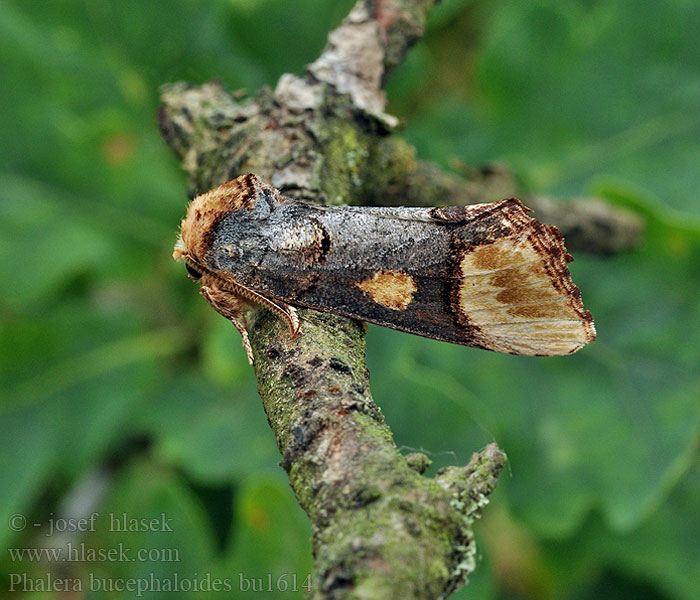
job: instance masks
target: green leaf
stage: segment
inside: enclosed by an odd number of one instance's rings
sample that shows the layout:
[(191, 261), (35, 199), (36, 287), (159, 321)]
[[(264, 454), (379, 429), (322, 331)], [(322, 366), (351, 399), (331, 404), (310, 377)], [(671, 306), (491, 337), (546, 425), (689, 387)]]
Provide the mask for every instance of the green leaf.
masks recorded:
[[(156, 401), (141, 410), (145, 424), (155, 435), (157, 453), (164, 460), (184, 470), (195, 480), (205, 483), (225, 482), (265, 471), (276, 470), (279, 457), (274, 437), (270, 431), (259, 398), (252, 387), (248, 386), (234, 390), (214, 386), (202, 377), (184, 377), (180, 376), (159, 395)], [(234, 330), (231, 336), (239, 336)]]
[[(3, 483), (0, 487), (0, 517), (4, 526), (0, 528), (0, 546), (5, 547), (10, 540), (18, 539), (27, 528), (32, 531), (32, 516), (29, 509), (36, 500), (45, 484), (53, 466), (55, 453), (59, 441), (55, 424), (55, 412), (51, 406), (41, 405), (41, 407), (19, 408), (4, 413), (2, 419), (2, 435), (0, 435), (0, 455), (3, 459), (2, 479)], [(12, 515), (19, 515), (16, 521), (9, 520)]]
[(235, 521), (238, 525), (230, 551), (222, 566), (223, 571), (234, 578), (234, 589), (240, 592), (264, 591), (266, 598), (276, 599), (303, 598), (312, 565), (309, 545), (310, 529), (307, 517), (299, 507), (289, 487), (281, 477), (258, 477), (250, 480), (239, 492), (235, 509)]
[[(158, 592), (158, 588), (150, 584), (151, 578), (161, 582), (183, 580), (201, 580), (205, 578), (214, 555), (214, 538), (211, 524), (197, 499), (176, 473), (149, 462), (139, 462), (134, 464), (117, 480), (101, 508), (94, 533), (88, 537), (86, 545), (97, 550), (117, 549), (122, 560), (102, 561), (90, 565), (94, 577), (109, 582), (119, 578), (140, 579), (152, 598), (167, 598), (175, 595), (166, 591)], [(179, 591), (189, 592), (188, 588), (175, 588)], [(183, 597), (197, 597), (186, 593)]]

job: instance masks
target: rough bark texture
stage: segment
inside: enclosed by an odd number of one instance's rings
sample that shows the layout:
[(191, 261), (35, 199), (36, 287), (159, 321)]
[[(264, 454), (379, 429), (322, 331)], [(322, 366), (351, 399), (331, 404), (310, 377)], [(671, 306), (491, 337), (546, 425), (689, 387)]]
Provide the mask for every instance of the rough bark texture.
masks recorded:
[[(259, 391), (295, 494), (312, 522), (315, 565), (313, 598), (444, 598), (463, 583), (474, 566), (475, 550), (471, 525), (494, 487), (506, 456), (493, 444), (471, 458), (468, 466), (447, 468), (431, 479), (422, 476), (428, 461), (423, 455), (401, 456), (380, 410), (371, 397), (365, 360), (363, 327), (353, 320), (300, 309), (304, 332), (293, 341), (280, 320), (261, 310), (250, 331)], [(416, 159), (411, 146), (389, 135), (396, 120), (384, 113), (385, 100), (382, 86), (387, 76), (421, 35), (433, 0), (360, 0), (340, 27), (330, 34), (327, 48), (303, 75), (283, 75), (274, 90), (264, 89), (250, 99), (229, 93), (213, 82), (199, 86), (177, 83), (163, 87), (160, 124), (163, 137), (180, 159), (189, 176), (191, 197), (246, 172), (256, 173), (289, 197), (328, 203), (431, 205), (485, 202), (517, 194), (511, 178), (503, 168), (481, 169), (464, 180)], [(547, 199), (526, 199), (544, 221), (553, 222), (589, 250), (613, 252), (633, 243), (640, 233), (640, 223), (627, 213), (581, 203), (563, 208)]]
[(437, 598), (446, 596), (466, 581), (466, 577), (475, 567), (475, 546), (471, 526), (494, 488), (506, 456), (493, 444), (474, 456), (466, 467), (445, 469), (432, 480), (420, 475), (429, 464), (423, 455), (402, 456), (395, 445), (390, 430), (371, 395), (364, 353), (364, 328), (358, 322), (311, 311), (300, 311), (305, 333), (291, 343), (286, 325), (273, 315), (261, 313), (251, 332), (260, 395), (277, 440), (290, 481), (300, 504), (312, 520), (315, 567), (313, 596), (317, 598)]

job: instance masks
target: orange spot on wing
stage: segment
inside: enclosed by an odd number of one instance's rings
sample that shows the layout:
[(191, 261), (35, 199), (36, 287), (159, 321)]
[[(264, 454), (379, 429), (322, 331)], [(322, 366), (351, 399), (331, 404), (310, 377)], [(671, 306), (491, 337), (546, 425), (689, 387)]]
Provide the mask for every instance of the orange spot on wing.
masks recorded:
[(394, 271), (378, 271), (370, 278), (355, 284), (361, 290), (365, 293), (375, 302), (393, 310), (404, 310), (409, 306), (413, 299), (413, 295), (417, 289), (413, 278), (406, 273)]

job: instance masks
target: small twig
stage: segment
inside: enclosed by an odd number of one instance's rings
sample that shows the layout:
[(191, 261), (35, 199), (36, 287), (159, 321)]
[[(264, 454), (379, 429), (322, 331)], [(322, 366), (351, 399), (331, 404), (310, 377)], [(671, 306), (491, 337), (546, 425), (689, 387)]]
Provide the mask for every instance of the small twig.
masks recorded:
[(519, 197), (541, 222), (555, 224), (564, 235), (569, 249), (594, 254), (613, 254), (632, 249), (641, 242), (645, 222), (635, 213), (626, 209), (612, 206), (599, 199), (591, 198), (563, 201), (543, 196), (528, 196), (521, 192), (508, 168), (500, 164), (485, 165), (479, 168), (469, 168), (458, 164), (465, 177), (447, 173), (432, 163), (416, 160), (413, 148), (402, 140), (390, 138), (382, 142), (382, 151), (377, 153), (381, 166), (374, 172), (378, 178), (367, 187), (372, 191), (362, 202), (379, 205), (412, 206), (460, 205), (491, 202), (510, 197)]

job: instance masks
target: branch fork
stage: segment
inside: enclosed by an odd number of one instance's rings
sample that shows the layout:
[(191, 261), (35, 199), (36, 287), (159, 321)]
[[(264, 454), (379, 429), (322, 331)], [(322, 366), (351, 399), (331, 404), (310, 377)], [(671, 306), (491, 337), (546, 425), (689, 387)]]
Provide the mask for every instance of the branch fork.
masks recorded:
[[(354, 320), (299, 308), (304, 334), (291, 338), (286, 323), (268, 311), (257, 311), (245, 324), (262, 401), (296, 497), (311, 520), (315, 563), (313, 599), (364, 598), (445, 598), (464, 583), (476, 564), (472, 524), (488, 501), (506, 458), (494, 443), (474, 455), (466, 466), (442, 469), (432, 479), (421, 475), (430, 461), (423, 455), (400, 455), (389, 428), (370, 393), (363, 326)], [(229, 93), (213, 82), (198, 86), (178, 82), (163, 87), (159, 123), (163, 137), (188, 172), (190, 197), (206, 191), (243, 173), (254, 172), (291, 198), (329, 203), (442, 205), (486, 202), (516, 194), (502, 190), (515, 187), (507, 171), (497, 168), (473, 173), (464, 180), (417, 159), (409, 144), (388, 135), (398, 120), (385, 113), (384, 81), (422, 34), (434, 0), (359, 0), (343, 23), (329, 35), (327, 47), (302, 75), (283, 74), (273, 92), (264, 88), (251, 98)], [(548, 200), (533, 198), (526, 200), (547, 221), (577, 229), (580, 243), (603, 252), (614, 252), (635, 244), (642, 226), (630, 213), (619, 210), (564, 209)], [(585, 227), (592, 219), (606, 227)]]

